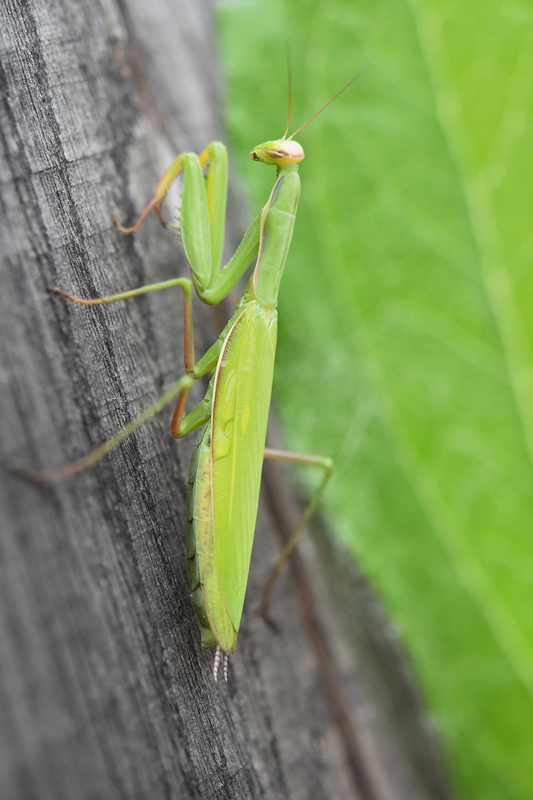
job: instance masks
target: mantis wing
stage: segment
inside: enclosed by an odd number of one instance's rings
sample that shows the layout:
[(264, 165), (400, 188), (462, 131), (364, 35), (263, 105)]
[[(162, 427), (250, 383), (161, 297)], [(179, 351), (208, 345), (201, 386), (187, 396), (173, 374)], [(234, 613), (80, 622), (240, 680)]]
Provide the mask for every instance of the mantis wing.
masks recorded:
[(260, 483), (272, 382), (277, 328), (277, 314), (251, 300), (245, 307), (230, 330), (223, 347), (215, 379), (212, 418), (212, 462), (213, 516), (215, 551), (220, 586), (228, 613), (237, 632), (239, 628), (247, 581), (257, 513)]

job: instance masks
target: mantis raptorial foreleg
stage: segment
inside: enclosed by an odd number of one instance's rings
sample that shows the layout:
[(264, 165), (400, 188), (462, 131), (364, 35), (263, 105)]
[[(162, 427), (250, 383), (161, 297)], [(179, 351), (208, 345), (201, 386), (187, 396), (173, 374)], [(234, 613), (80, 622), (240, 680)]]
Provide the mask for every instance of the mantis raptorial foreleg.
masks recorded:
[[(125, 229), (114, 216), (114, 224), (122, 232), (128, 234), (138, 230), (152, 208), (162, 225), (167, 226), (160, 216), (160, 207), (172, 183), (183, 170), (184, 175), (180, 225), (181, 237), (186, 256), (190, 266), (195, 289), (200, 299), (207, 304), (216, 305), (231, 291), (258, 254), (261, 212), (252, 221), (234, 255), (224, 267), (220, 269), (224, 237), (227, 190), (227, 152), (225, 146), (218, 142), (212, 142), (199, 156), (194, 153), (182, 153), (168, 168), (159, 183), (152, 199), (134, 226)], [(207, 167), (207, 174), (204, 179), (203, 169)]]

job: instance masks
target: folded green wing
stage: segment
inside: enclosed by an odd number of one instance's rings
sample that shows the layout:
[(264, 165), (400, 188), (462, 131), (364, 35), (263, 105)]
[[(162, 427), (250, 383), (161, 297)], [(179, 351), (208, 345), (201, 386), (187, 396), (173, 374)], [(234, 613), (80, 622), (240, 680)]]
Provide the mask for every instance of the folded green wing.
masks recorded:
[(215, 554), (221, 590), (233, 624), (238, 632), (243, 608), (256, 520), (267, 423), (271, 391), (276, 340), (276, 314), (253, 301), (245, 306), (229, 333), (223, 348), (216, 373), (212, 415), (212, 471)]

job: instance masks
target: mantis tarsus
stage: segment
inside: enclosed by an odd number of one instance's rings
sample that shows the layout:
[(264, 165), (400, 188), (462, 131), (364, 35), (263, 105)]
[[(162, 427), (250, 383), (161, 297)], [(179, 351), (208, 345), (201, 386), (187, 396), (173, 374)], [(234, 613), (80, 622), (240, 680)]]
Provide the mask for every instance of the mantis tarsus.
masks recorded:
[[(178, 278), (101, 298), (85, 300), (58, 289), (50, 290), (82, 305), (106, 304), (169, 287), (181, 286), (184, 304), (184, 357), (185, 375), (158, 400), (104, 444), (84, 458), (54, 470), (29, 475), (33, 480), (48, 481), (71, 474), (94, 464), (170, 402), (177, 399), (171, 425), (172, 436), (179, 439), (200, 428), (191, 460), (188, 503), (188, 552), (192, 599), (201, 627), (203, 648), (216, 647), (213, 675), (217, 681), (221, 662), (226, 681), (228, 654), (234, 652), (243, 609), (258, 503), (263, 458), (320, 466), (325, 474), (310, 504), (275, 565), (263, 599), (263, 613), (268, 619), (268, 600), (275, 579), (313, 511), (332, 470), (331, 459), (264, 449), (276, 343), (278, 291), (293, 231), (300, 190), (298, 163), (305, 157), (302, 147), (292, 138), (356, 79), (357, 74), (316, 114), (289, 136), (290, 105), (286, 131), (281, 139), (266, 142), (252, 149), (251, 159), (277, 167), (277, 178), (267, 203), (251, 223), (233, 258), (221, 269), (227, 189), (227, 150), (221, 142), (213, 142), (199, 155), (184, 152), (166, 169), (153, 198), (133, 228), (123, 228), (115, 218), (116, 228), (127, 234), (137, 231), (152, 208), (163, 225), (159, 208), (172, 182), (183, 172), (180, 234), (193, 279)], [(201, 301), (214, 306), (226, 297), (255, 259), (256, 265), (247, 286), (223, 332), (202, 358), (195, 362), (192, 315), (192, 284)], [(185, 417), (186, 401), (194, 380), (213, 372), (205, 398)]]

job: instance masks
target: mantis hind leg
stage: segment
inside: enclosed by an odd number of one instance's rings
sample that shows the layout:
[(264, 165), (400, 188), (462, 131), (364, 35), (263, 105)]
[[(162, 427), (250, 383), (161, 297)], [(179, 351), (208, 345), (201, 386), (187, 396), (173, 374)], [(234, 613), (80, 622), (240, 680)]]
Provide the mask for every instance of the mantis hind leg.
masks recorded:
[(264, 460), (273, 460), (288, 463), (319, 467), (324, 473), (322, 480), (315, 491), (298, 524), (293, 530), (271, 572), (261, 602), (261, 613), (266, 622), (277, 631), (281, 628), (270, 614), (269, 608), (270, 598), (276, 581), (281, 570), (290, 556), (299, 538), (306, 527), (332, 474), (333, 468), (332, 458), (286, 452), (265, 447)]
[(171, 432), (175, 438), (182, 438), (208, 420), (210, 413), (210, 402), (208, 397), (204, 398), (192, 412), (184, 419), (185, 405), (192, 386), (195, 380), (215, 369), (222, 345), (220, 338), (196, 364), (165, 393), (113, 436), (83, 458), (54, 469), (39, 471), (16, 470), (18, 474), (25, 479), (34, 482), (50, 482), (84, 470), (98, 462), (167, 405), (177, 398), (177, 401), (171, 424)]
[(60, 467), (42, 471), (29, 471), (17, 469), (17, 474), (21, 477), (32, 482), (39, 483), (50, 482), (82, 471), (92, 466), (114, 449), (152, 417), (178, 396), (188, 395), (194, 379), (189, 376), (184, 376), (162, 396), (104, 443), (81, 459), (65, 464)]

